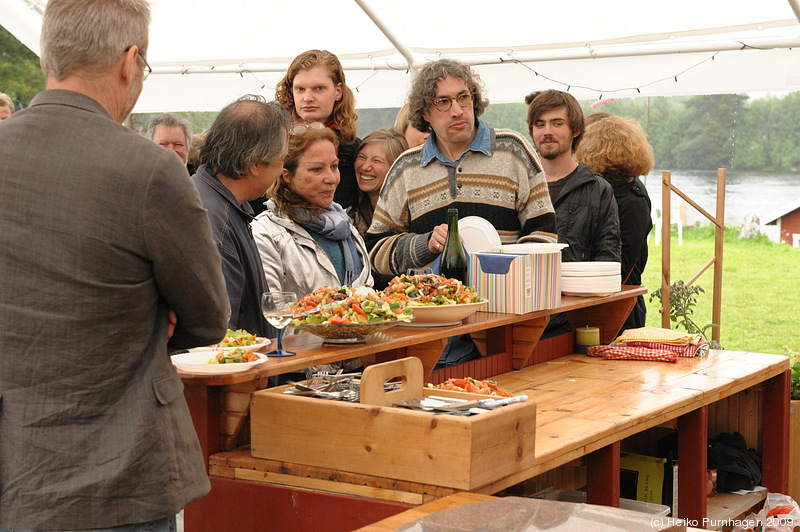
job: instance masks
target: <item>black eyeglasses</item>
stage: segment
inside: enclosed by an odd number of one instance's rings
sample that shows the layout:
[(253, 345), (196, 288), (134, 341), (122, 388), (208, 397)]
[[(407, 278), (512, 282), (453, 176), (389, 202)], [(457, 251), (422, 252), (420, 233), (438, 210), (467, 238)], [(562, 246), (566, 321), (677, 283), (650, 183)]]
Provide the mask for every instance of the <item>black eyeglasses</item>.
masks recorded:
[[(143, 73), (143, 80), (147, 79), (152, 72), (152, 69), (148, 63), (138, 47), (137, 48), (137, 53), (138, 57), (142, 60), (145, 66)], [(133, 45), (132, 45), (125, 49), (123, 53), (127, 53)]]
[(457, 102), (459, 106), (463, 108), (466, 107), (472, 103), (472, 96), (471, 92), (463, 92), (454, 97), (440, 97), (433, 100), (433, 104), (436, 109), (441, 112), (446, 112), (451, 109), (453, 101)]

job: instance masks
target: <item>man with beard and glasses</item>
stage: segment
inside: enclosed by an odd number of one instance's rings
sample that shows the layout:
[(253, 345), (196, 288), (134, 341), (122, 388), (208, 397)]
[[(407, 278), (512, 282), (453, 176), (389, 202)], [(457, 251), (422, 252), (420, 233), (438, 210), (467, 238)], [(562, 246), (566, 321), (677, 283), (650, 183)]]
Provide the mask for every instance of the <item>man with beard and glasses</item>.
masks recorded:
[(211, 490), (202, 452), (183, 393), (183, 385), (167, 352), (217, 343), (226, 333), (228, 304), (224, 278), (208, 217), (180, 159), (122, 124), (136, 104), (147, 73), (150, 9), (148, 0), (48, 0), (42, 18), (41, 61), (47, 85), (26, 108), (0, 124), (0, 272), (0, 346), (0, 531), (15, 530), (175, 531), (177, 512)]
[[(460, 217), (479, 216), (492, 223), (504, 244), (523, 242), (555, 242), (555, 217), (539, 159), (528, 142), (519, 133), (505, 129), (494, 129), (478, 118), (488, 105), (479, 76), (467, 65), (456, 60), (442, 59), (426, 64), (415, 79), (408, 97), (410, 123), (418, 131), (431, 134), (424, 143), (401, 154), (387, 173), (366, 238), (374, 270), (383, 275), (405, 274), (408, 269), (421, 268), (430, 264), (441, 254), (447, 235), (447, 209), (457, 207)], [(480, 356), (471, 340), (457, 343), (451, 340), (439, 362), (440, 367), (465, 362)]]
[(594, 172), (584, 164), (575, 162), (572, 155), (579, 143), (585, 129), (583, 112), (577, 100), (566, 92), (549, 89), (526, 95), (528, 131), (539, 154), (546, 177), (551, 199), (556, 212), (558, 241), (570, 245), (562, 251), (562, 262), (591, 261), (620, 261), (621, 245), (617, 206), (612, 187), (601, 175)]

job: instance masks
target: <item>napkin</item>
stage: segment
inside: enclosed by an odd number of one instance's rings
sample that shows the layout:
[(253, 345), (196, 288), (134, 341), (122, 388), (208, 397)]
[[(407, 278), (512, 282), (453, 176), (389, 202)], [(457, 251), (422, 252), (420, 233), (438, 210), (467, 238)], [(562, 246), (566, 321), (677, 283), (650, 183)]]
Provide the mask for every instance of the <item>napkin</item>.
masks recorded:
[(618, 345), (633, 342), (646, 342), (657, 343), (680, 346), (691, 345), (698, 345), (703, 339), (702, 334), (691, 334), (684, 332), (668, 329), (652, 327), (643, 327), (635, 329), (629, 329), (623, 332), (614, 342)]
[(617, 345), (632, 347), (644, 347), (652, 349), (667, 350), (676, 354), (680, 357), (693, 357), (698, 356), (702, 357), (707, 356), (709, 348), (708, 342), (703, 339), (696, 345), (673, 345), (655, 342), (632, 341)]

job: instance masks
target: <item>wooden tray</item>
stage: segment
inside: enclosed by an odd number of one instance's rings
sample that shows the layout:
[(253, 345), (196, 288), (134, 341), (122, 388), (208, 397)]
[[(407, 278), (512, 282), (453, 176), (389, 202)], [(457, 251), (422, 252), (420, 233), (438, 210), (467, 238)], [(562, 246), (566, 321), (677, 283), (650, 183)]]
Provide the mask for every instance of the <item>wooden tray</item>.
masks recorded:
[[(479, 395), (422, 388), (422, 362), (413, 357), (367, 367), (362, 378), (362, 404), (343, 402), (283, 394), (284, 387), (266, 389), (253, 393), (251, 407), (251, 452), (254, 457), (291, 462), (467, 490), (475, 489), (531, 467), (534, 461), (536, 405), (530, 401), (510, 405), (482, 414), (466, 417), (416, 411), (388, 406), (406, 399), (419, 398), (428, 395), (454, 395), (466, 398), (487, 398)], [(404, 384), (398, 391), (383, 392), (383, 382), (391, 378), (401, 378)]]

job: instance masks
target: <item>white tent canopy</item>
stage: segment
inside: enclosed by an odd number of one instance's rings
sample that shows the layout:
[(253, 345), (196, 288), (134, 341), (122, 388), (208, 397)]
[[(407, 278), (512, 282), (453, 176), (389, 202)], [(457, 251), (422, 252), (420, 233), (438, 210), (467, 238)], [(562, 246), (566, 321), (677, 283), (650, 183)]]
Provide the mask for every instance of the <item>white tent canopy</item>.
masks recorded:
[[(550, 88), (568, 90), (580, 99), (800, 90), (800, 32), (798, 0), (675, 0), (664, 2), (635, 0), (536, 2), (529, 0), (465, 1), (442, 3), (418, 0), (305, 0), (301, 2), (230, 0), (221, 3), (204, 0), (152, 0), (153, 18), (147, 55), (154, 72), (147, 82), (134, 112), (179, 111), (215, 111), (242, 94), (255, 93), (273, 99), (275, 86), (296, 54), (315, 47), (335, 52), (345, 67), (348, 85), (356, 91), (358, 108), (399, 107), (404, 102), (413, 71), (428, 61), (443, 56), (471, 63), (483, 79), (491, 102), (520, 102), (529, 91)], [(0, 0), (0, 23), (37, 54), (43, 0)]]

